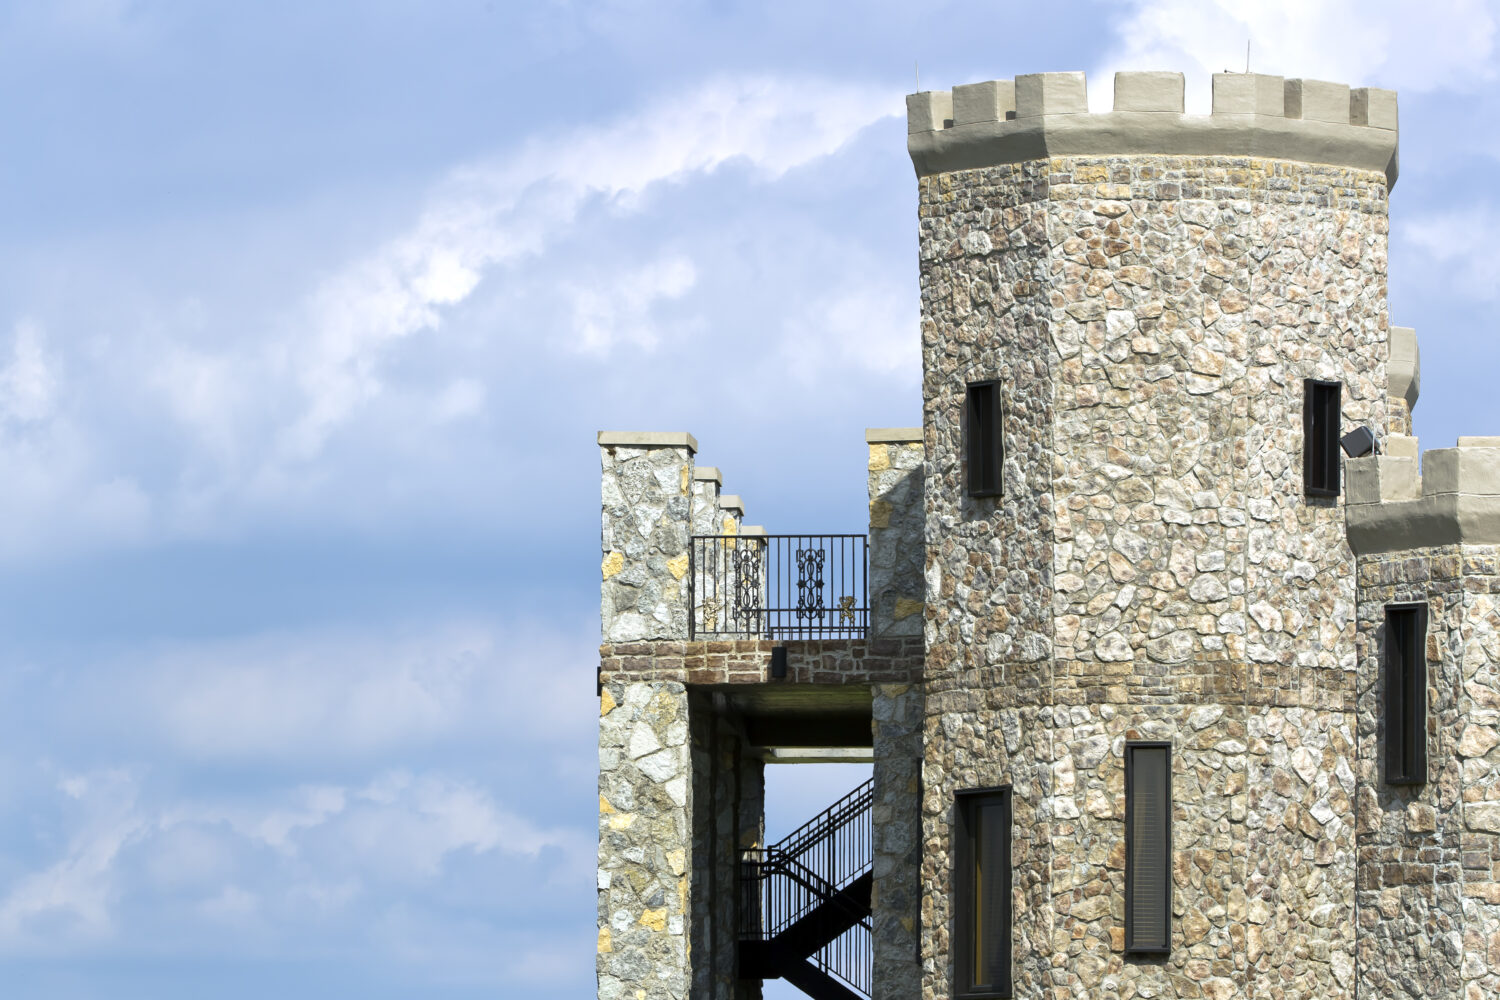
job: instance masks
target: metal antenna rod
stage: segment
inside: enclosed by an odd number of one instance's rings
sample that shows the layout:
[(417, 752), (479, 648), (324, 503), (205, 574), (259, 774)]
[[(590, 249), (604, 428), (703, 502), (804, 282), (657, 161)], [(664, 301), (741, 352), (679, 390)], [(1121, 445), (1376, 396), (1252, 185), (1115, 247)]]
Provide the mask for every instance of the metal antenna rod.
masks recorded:
[(1247, 37), (1246, 57), (1245, 72), (1247, 75), (1250, 71), (1250, 54), (1251, 40)]
[(914, 59), (914, 68), (916, 79), (916, 92), (921, 93), (920, 84), (920, 79), (919, 62)]

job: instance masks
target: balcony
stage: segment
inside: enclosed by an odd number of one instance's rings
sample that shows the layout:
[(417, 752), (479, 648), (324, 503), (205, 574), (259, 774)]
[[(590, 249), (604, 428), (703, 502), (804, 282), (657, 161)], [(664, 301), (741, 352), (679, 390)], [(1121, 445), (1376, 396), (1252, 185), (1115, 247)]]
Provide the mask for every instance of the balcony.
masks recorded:
[(690, 637), (694, 639), (854, 639), (866, 637), (869, 623), (868, 576), (868, 539), (866, 535), (743, 535), (693, 535), (690, 547)]

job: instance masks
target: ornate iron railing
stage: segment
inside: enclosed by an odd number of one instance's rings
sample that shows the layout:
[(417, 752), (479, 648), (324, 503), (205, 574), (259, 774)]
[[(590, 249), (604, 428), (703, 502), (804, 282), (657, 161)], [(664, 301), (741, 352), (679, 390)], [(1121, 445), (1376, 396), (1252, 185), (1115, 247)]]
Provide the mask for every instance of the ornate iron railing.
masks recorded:
[[(770, 942), (791, 934), (825, 942), (806, 957), (818, 968), (865, 997), (871, 996), (873, 961), (868, 881), (873, 867), (872, 818), (873, 780), (863, 784), (778, 843), (748, 855), (741, 868), (741, 939)], [(818, 923), (838, 933), (819, 933)]]
[(691, 633), (693, 637), (763, 638), (860, 638), (866, 634), (869, 615), (867, 582), (868, 543), (866, 535), (694, 535), (690, 544)]

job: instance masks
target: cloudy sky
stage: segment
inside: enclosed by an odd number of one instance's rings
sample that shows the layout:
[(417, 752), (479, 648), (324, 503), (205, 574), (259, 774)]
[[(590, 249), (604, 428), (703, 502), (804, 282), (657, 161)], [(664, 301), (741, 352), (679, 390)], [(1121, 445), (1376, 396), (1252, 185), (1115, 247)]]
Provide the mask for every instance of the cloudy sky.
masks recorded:
[[(1496, 391), (1500, 120), (1495, 7), (1463, 0), (1325, 2), (940, 3), (820, 4), (816, 0), (214, 4), (144, 0), (57, 0), (0, 4), (0, 796), (0, 972), (8, 997), (583, 997), (593, 990), (594, 715), (599, 557), (597, 429), (690, 429), (757, 522), (778, 530), (862, 530), (863, 428), (919, 422), (914, 179), (904, 148), (903, 93), (924, 88), (1045, 70), (1087, 69), (1101, 109), (1115, 68), (1185, 70), (1191, 107), (1206, 108), (1209, 71), (1251, 68), (1400, 90), (1403, 173), (1392, 202), (1392, 319), (1419, 328), (1425, 378), (1417, 429), (1429, 447), (1500, 429)], [(773, 792), (788, 817), (824, 794), (817, 782), (780, 776)]]

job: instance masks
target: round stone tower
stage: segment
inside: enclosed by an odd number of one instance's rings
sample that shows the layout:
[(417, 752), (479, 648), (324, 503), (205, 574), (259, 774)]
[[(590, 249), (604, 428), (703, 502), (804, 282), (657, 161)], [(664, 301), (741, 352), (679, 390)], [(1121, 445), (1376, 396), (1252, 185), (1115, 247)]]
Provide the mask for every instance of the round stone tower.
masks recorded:
[[(1307, 383), (1336, 384), (1344, 429), (1367, 424), (1382, 438), (1397, 417), (1388, 404), (1387, 197), (1396, 175), (1396, 101), (1394, 92), (1250, 74), (1215, 75), (1211, 116), (1185, 116), (1181, 74), (1117, 73), (1113, 112), (1088, 113), (1083, 73), (1059, 73), (988, 82), (909, 96), (909, 149), (919, 178), (926, 522), (926, 707), (922, 793), (921, 949), (924, 998), (964, 995), (966, 943), (955, 940), (959, 801), (966, 789), (1010, 788), (1012, 981), (1016, 997), (1326, 998), (1352, 996), (1355, 988), (1356, 578), (1334, 458), (1334, 494), (1311, 496), (1303, 474)], [(1127, 941), (1126, 745), (1165, 744), (1170, 758), (1169, 944), (1154, 950)], [(967, 451), (984, 420), (999, 428), (999, 481), (977, 491)], [(999, 415), (973, 410), (971, 386), (994, 383)]]

